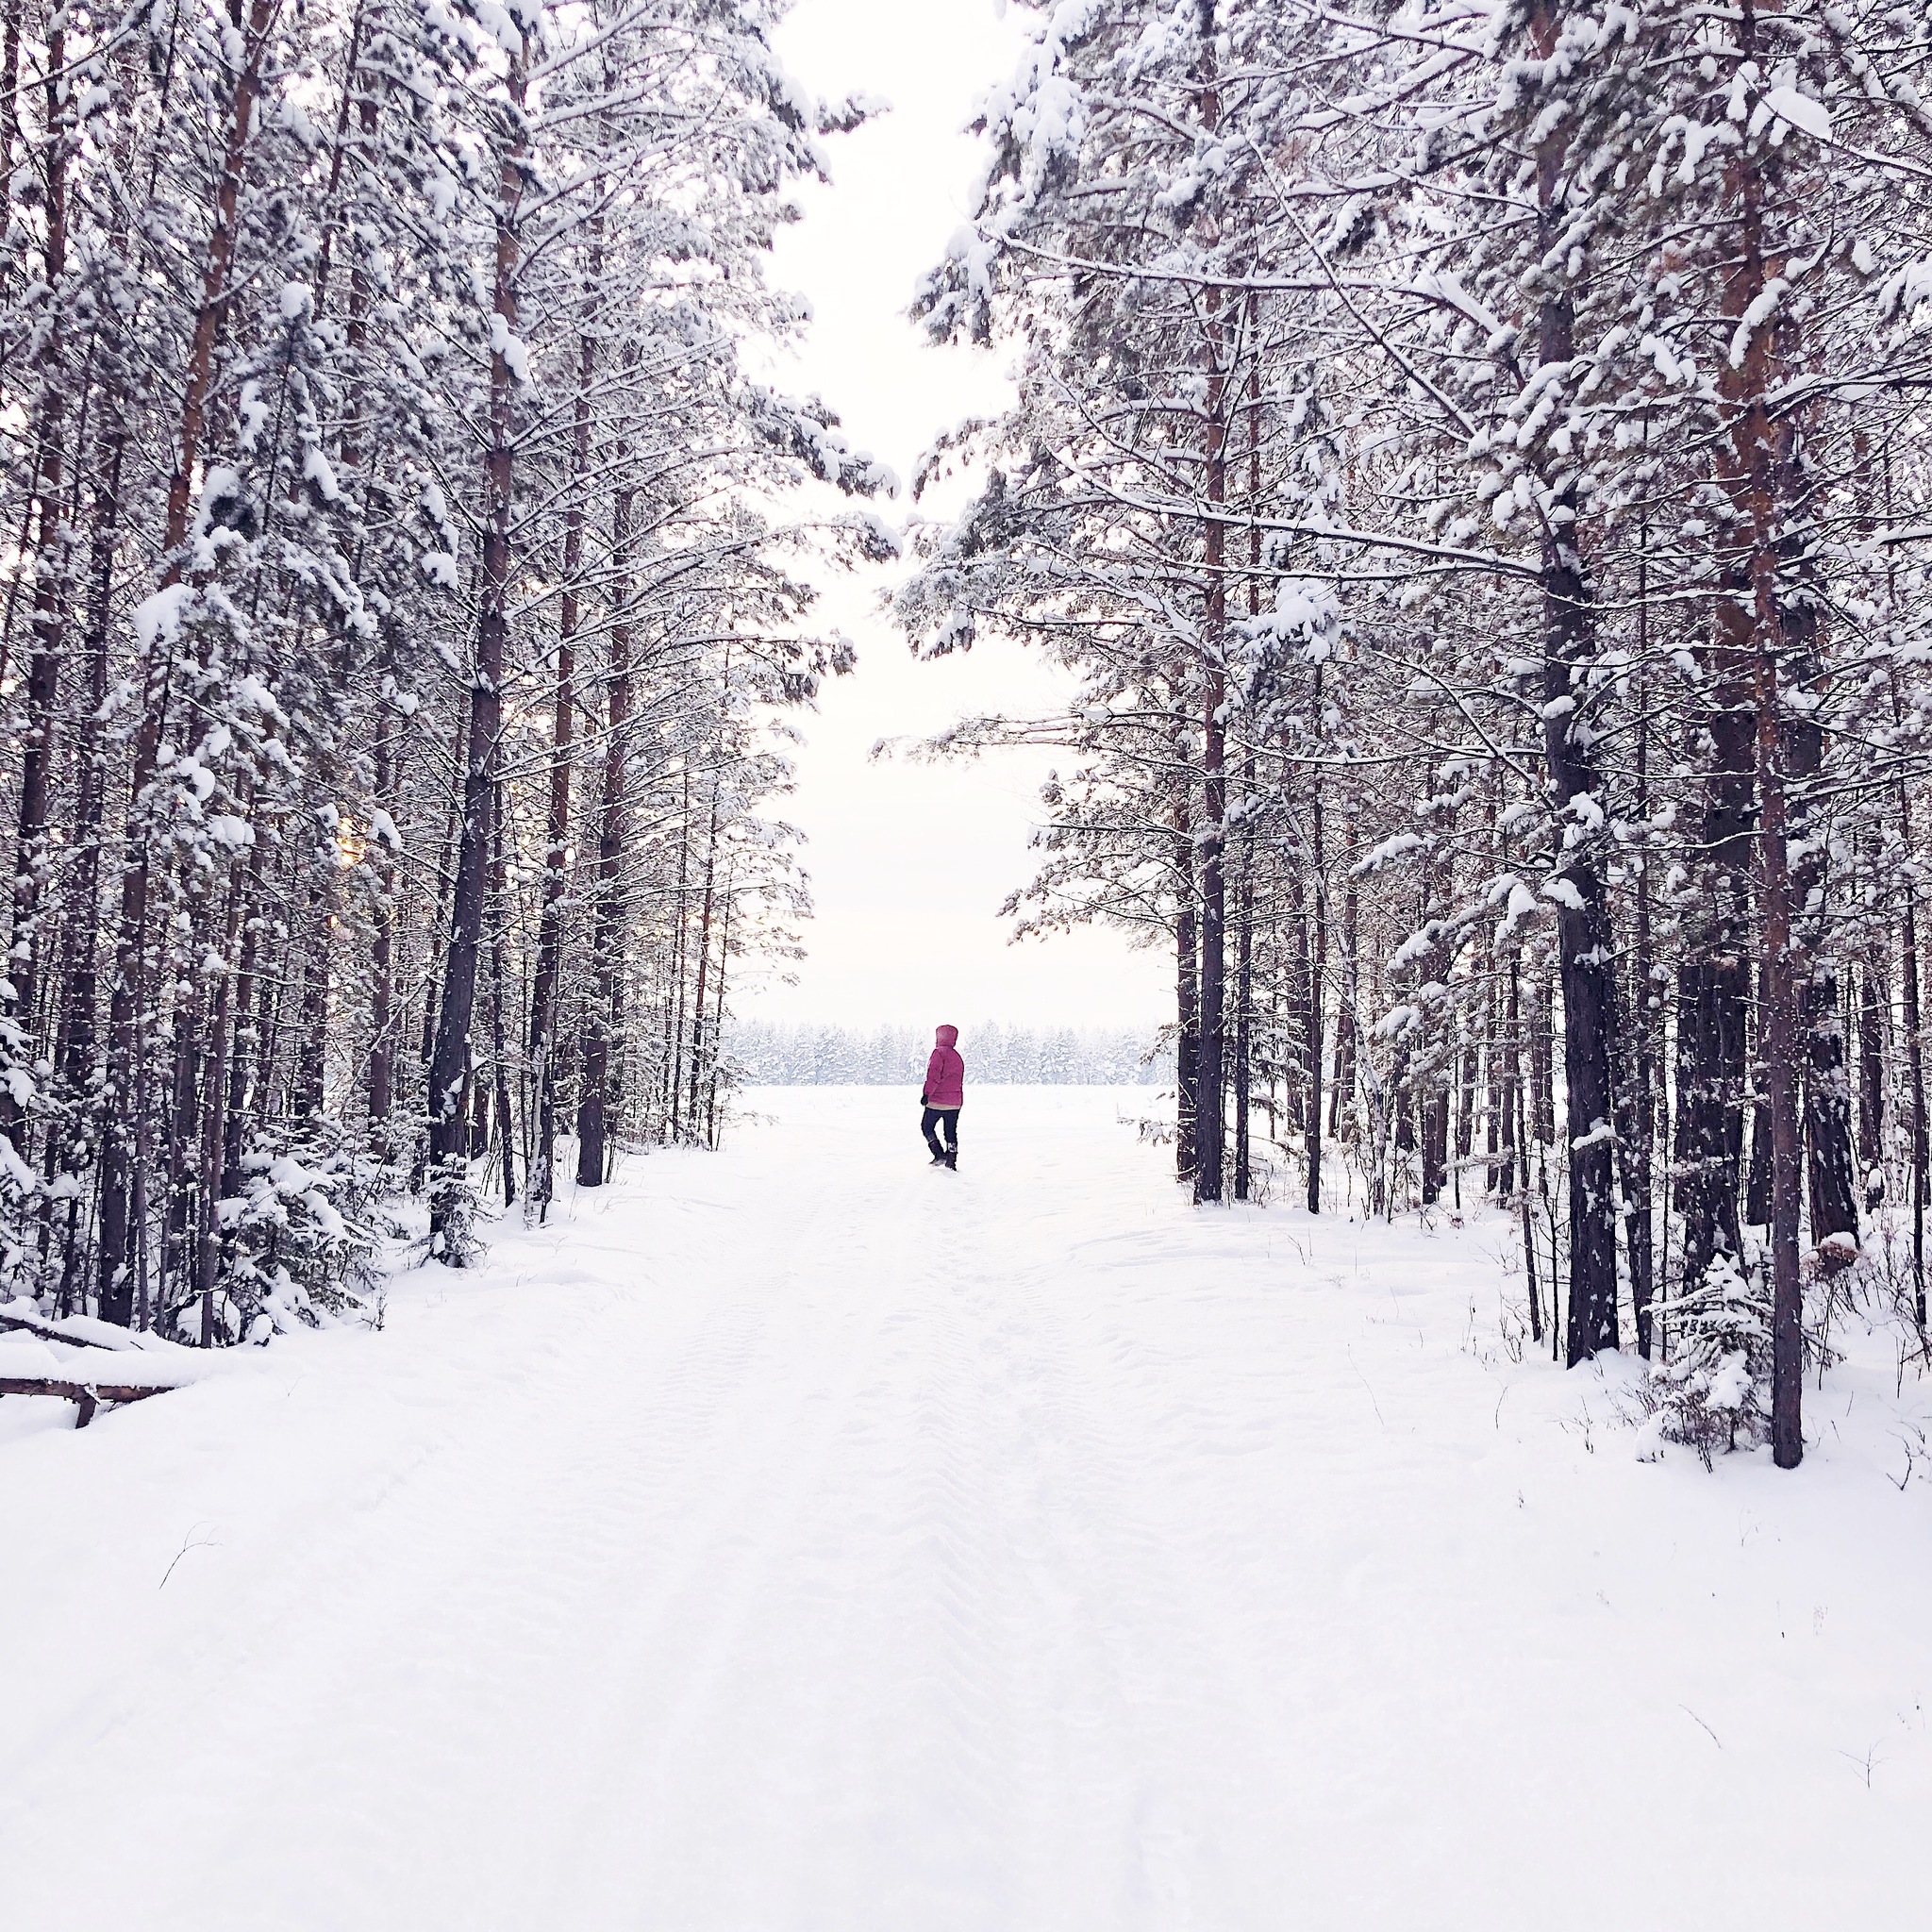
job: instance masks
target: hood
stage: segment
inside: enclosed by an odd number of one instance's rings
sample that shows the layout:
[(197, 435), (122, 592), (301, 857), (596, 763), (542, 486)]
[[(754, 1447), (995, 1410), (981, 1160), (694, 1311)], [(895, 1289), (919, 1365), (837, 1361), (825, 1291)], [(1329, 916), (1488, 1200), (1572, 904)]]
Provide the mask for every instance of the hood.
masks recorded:
[(951, 1048), (956, 1047), (958, 1037), (958, 1030), (956, 1025), (942, 1024), (936, 1028), (936, 1043), (939, 1047)]

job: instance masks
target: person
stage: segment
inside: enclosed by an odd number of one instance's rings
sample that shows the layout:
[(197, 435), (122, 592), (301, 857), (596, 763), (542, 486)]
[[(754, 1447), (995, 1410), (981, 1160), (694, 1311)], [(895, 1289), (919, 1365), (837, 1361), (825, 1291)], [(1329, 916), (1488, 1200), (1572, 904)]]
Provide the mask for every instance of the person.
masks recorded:
[[(936, 1029), (936, 1043), (929, 1059), (922, 1098), (922, 1130), (932, 1156), (932, 1164), (958, 1171), (958, 1118), (963, 1103), (964, 1061), (957, 1050), (958, 1027), (943, 1024)], [(935, 1130), (936, 1126), (943, 1128), (944, 1143)]]

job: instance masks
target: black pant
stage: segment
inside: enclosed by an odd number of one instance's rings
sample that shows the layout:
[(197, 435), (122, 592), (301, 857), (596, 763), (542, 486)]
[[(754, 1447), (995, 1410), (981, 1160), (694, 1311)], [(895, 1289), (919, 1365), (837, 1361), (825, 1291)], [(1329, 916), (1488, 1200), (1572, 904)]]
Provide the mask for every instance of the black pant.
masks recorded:
[[(958, 1108), (936, 1108), (929, 1106), (923, 1110), (922, 1131), (931, 1153), (937, 1158), (947, 1153), (957, 1155), (958, 1143), (958, 1124), (959, 1111)], [(947, 1145), (943, 1147), (934, 1130), (937, 1123), (943, 1126)]]

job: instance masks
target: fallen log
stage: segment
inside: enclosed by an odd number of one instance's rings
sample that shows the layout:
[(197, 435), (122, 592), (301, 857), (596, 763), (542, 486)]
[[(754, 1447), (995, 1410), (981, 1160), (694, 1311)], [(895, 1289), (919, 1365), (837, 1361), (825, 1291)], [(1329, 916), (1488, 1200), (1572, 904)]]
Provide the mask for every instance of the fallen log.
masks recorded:
[(120, 1353), (146, 1354), (173, 1352), (175, 1346), (150, 1335), (144, 1336), (94, 1318), (75, 1316), (54, 1319), (42, 1317), (29, 1299), (19, 1298), (0, 1303), (0, 1330), (26, 1333), (45, 1341)]
[(0, 1331), (24, 1332), (43, 1340), (66, 1343), (76, 1346), (107, 1349), (110, 1345), (88, 1336), (67, 1334), (53, 1324), (0, 1310)]
[(98, 1404), (123, 1405), (142, 1400), (182, 1385), (171, 1381), (137, 1383), (82, 1382), (45, 1376), (0, 1375), (0, 1394), (38, 1394), (63, 1398), (77, 1406), (76, 1428), (83, 1428), (92, 1421)]

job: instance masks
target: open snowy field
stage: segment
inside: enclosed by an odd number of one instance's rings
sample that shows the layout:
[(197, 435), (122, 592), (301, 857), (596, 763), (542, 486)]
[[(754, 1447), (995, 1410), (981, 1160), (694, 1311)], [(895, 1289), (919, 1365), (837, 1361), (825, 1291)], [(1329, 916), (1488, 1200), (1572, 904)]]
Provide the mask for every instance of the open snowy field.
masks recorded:
[(383, 1334), (328, 1333), (231, 1356), (212, 1379), (74, 1429), (65, 1404), (0, 1402), (0, 1920), (13, 1932), (75, 1925), (261, 1932), (578, 1927), (858, 1932), (1199, 1926), (1208, 1932), (1883, 1926), (1919, 1922), (1932, 1777), (1932, 1488), (1906, 1454), (1932, 1419), (1932, 1385), (1847, 1368), (1809, 1395), (1813, 1450), (1794, 1476), (1756, 1457), (1637, 1460), (1624, 1376), (1513, 1359), (1497, 1336), (1503, 1224), (1386, 1229), (1278, 1208), (1194, 1214), (1119, 1116), (1147, 1103), (1136, 1091), (979, 1088), (969, 1097), (960, 1175), (928, 1171), (907, 1094), (882, 1090), (770, 1090), (724, 1156), (655, 1156), (537, 1233), (503, 1224), (486, 1269), (398, 1279)]

